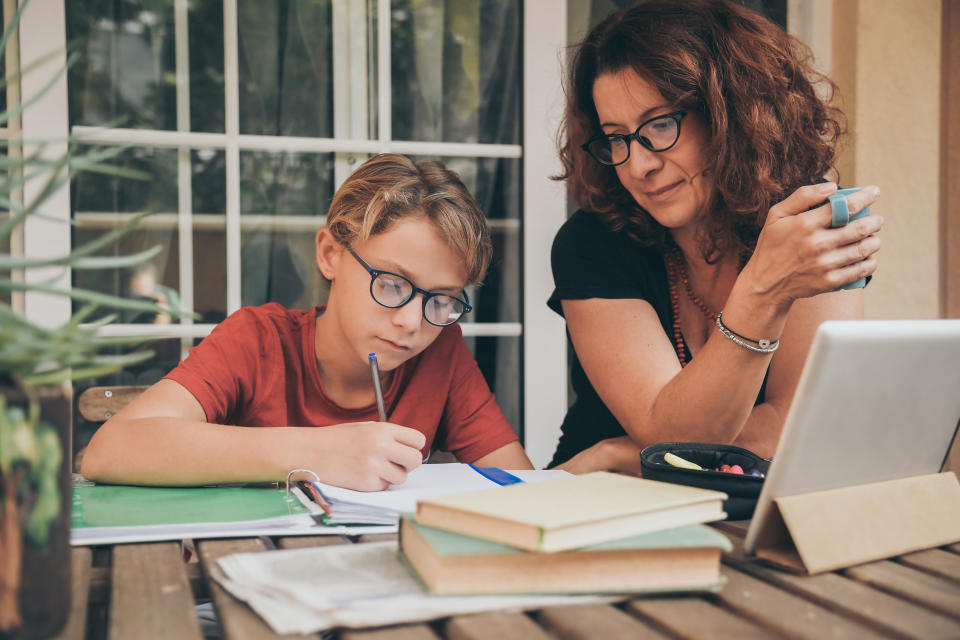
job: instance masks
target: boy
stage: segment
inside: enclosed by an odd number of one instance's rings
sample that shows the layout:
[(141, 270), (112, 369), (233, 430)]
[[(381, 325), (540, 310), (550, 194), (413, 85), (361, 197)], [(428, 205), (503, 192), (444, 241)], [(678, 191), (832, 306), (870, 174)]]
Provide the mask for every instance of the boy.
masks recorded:
[[(359, 490), (378, 490), (403, 482), (435, 442), (462, 461), (514, 469), (533, 468), (489, 390), (455, 323), (470, 308), (465, 286), (482, 281), (492, 250), (483, 214), (457, 176), (434, 162), (414, 163), (399, 155), (380, 155), (359, 166), (335, 194), (325, 227), (316, 235), (316, 262), (331, 288), (327, 305), (310, 310), (288, 310), (276, 304), (243, 308), (222, 322), (177, 368), (105, 423), (92, 438), (83, 460), (82, 474), (97, 482), (154, 485), (193, 485), (284, 480), (291, 469), (312, 469), (322, 482)], [(368, 356), (377, 353), (388, 421), (378, 421)]]

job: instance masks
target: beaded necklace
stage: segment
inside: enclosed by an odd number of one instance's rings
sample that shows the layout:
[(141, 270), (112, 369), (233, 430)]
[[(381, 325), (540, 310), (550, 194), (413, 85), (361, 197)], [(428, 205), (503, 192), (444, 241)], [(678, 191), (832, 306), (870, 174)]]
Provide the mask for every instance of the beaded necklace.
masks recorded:
[[(680, 282), (683, 286), (687, 297), (712, 324), (716, 321), (717, 313), (708, 307), (693, 290), (687, 270), (685, 258), (677, 245), (671, 244), (664, 254), (673, 320), (672, 329), (674, 346), (682, 368), (688, 363), (685, 353), (685, 342), (681, 332), (680, 323), (678, 289)], [(738, 272), (743, 270), (749, 256), (742, 255)]]

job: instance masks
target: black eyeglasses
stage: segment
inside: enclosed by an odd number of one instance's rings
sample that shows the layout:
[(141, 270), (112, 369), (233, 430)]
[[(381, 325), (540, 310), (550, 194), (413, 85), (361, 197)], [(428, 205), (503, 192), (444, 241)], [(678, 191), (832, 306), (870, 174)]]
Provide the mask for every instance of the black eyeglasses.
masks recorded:
[(678, 111), (649, 119), (644, 122), (631, 134), (601, 134), (589, 140), (580, 147), (587, 152), (599, 163), (609, 166), (617, 166), (627, 161), (630, 156), (630, 144), (633, 139), (650, 151), (657, 152), (665, 151), (675, 146), (680, 134), (680, 124), (686, 112)]
[(473, 310), (466, 291), (462, 292), (465, 300), (443, 293), (427, 291), (414, 285), (408, 278), (398, 274), (373, 268), (356, 253), (348, 244), (343, 244), (351, 254), (368, 272), (371, 276), (370, 293), (375, 302), (387, 308), (399, 308), (408, 303), (417, 292), (423, 294), (422, 310), (423, 318), (429, 323), (436, 326), (448, 326), (458, 321), (461, 316)]

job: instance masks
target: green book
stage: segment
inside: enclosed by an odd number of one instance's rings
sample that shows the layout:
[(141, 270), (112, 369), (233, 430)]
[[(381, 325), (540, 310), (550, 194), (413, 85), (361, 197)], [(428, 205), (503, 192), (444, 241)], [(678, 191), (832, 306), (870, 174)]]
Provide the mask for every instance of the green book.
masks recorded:
[(696, 524), (627, 537), (575, 549), (548, 553), (530, 551), (421, 524), (410, 513), (402, 516), (400, 531), (400, 546), (403, 556), (429, 591), (438, 594), (583, 593), (609, 592), (618, 593), (716, 590), (724, 583), (719, 567), (722, 553), (733, 548), (726, 536), (712, 528)]
[(299, 490), (245, 487), (189, 487), (179, 488), (114, 485), (74, 485), (72, 495), (72, 527), (71, 540), (73, 544), (101, 544), (117, 542), (185, 538), (197, 536), (232, 535), (257, 535), (257, 531), (279, 535), (299, 533), (323, 527), (313, 517), (320, 510), (299, 497)]

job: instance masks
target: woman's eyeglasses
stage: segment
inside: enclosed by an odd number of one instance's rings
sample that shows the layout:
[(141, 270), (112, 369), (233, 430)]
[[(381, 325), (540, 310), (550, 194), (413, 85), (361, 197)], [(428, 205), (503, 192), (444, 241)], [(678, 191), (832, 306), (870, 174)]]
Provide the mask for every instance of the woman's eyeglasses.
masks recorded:
[(427, 291), (414, 285), (408, 278), (398, 274), (373, 268), (356, 253), (348, 244), (343, 244), (351, 254), (368, 272), (371, 276), (370, 293), (375, 302), (387, 308), (399, 308), (408, 303), (417, 292), (423, 294), (422, 310), (423, 318), (429, 323), (436, 326), (446, 326), (455, 323), (463, 315), (473, 310), (466, 291), (462, 292), (465, 300), (443, 293)]
[(597, 162), (607, 166), (617, 166), (624, 163), (629, 159), (631, 142), (634, 139), (645, 148), (654, 152), (666, 151), (675, 145), (680, 135), (680, 124), (686, 112), (678, 111), (649, 119), (642, 124), (631, 134), (603, 134), (592, 138), (582, 145), (582, 149), (589, 153)]

